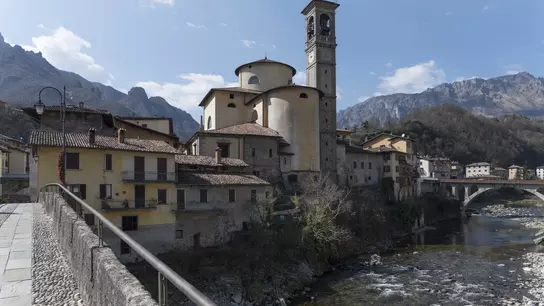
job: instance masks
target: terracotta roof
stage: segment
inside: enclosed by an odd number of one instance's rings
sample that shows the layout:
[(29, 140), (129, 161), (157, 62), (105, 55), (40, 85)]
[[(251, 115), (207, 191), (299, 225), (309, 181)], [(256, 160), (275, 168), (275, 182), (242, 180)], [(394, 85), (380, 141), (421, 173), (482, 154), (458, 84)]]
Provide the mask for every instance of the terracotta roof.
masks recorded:
[(211, 94), (216, 91), (223, 91), (241, 93), (258, 95), (259, 94), (263, 92), (255, 90), (254, 90), (238, 87), (227, 87), (223, 88), (213, 88), (208, 91), (208, 92), (201, 101), (198, 106), (205, 106), (205, 104)]
[(286, 66), (291, 69), (292, 73), (292, 77), (296, 75), (296, 69), (293, 67), (287, 64), (269, 59), (265, 57), (264, 59), (259, 60), (247, 63), (242, 65), (235, 69), (235, 73), (237, 77), (238, 76), (241, 69), (242, 68), (249, 65), (265, 63), (270, 64), (278, 64)]
[(212, 166), (220, 166), (241, 167), (245, 167), (250, 166), (242, 160), (234, 158), (230, 158), (222, 157), (221, 159), (221, 163), (219, 164), (216, 163), (215, 157), (195, 155), (176, 155), (175, 160), (176, 163), (184, 165)]
[(194, 172), (182, 171), (178, 173), (178, 185), (209, 185), (207, 186), (216, 185), (271, 185), (270, 183), (254, 175), (246, 174), (222, 173), (202, 173)]
[[(178, 150), (163, 141), (155, 140), (142, 140), (126, 138), (124, 143), (119, 143), (116, 137), (110, 137), (96, 134), (95, 139), (95, 144), (90, 144), (88, 134), (84, 133), (66, 133), (66, 143), (67, 147), (96, 149), (109, 150), (116, 150), (142, 152), (163, 153), (168, 153), (173, 154), (178, 153)], [(29, 144), (39, 146), (62, 147), (63, 140), (63, 136), (62, 132), (47, 131), (37, 130), (33, 130), (30, 135)]]
[(465, 166), (467, 167), (482, 166), (489, 166), (492, 164), (485, 162), (478, 162), (476, 163), (472, 163)]
[[(106, 114), (110, 114), (107, 110), (101, 109), (97, 109), (82, 107), (75, 105), (66, 105), (66, 112), (79, 113), (89, 113)], [(51, 106), (46, 106), (44, 107), (44, 111), (49, 111), (60, 112), (62, 106), (58, 105), (53, 105)], [(27, 108), (23, 108), (23, 110), (32, 110), (36, 111), (34, 107), (25, 107)]]
[(384, 152), (382, 153), (388, 152), (392, 152), (405, 154), (407, 154), (394, 148), (386, 147), (380, 147), (378, 148), (366, 148), (365, 150), (372, 152), (379, 152), (377, 153)]
[[(174, 133), (173, 132), (173, 123), (171, 118), (158, 118), (159, 119), (169, 119), (170, 125), (170, 129), (172, 133), (173, 134), (164, 133), (160, 131), (146, 127), (145, 127), (134, 122), (128, 121), (129, 120), (135, 120), (133, 119), (123, 119), (124, 117), (115, 116), (114, 119), (125, 124), (131, 125), (140, 129), (141, 129), (165, 136), (170, 137), (171, 139), (179, 141), (179, 137)], [(116, 123), (116, 128), (118, 128), (117, 124)], [(137, 117), (132, 117), (135, 118)]]
[(388, 137), (392, 140), (393, 139), (401, 139), (408, 140), (413, 142), (414, 140), (407, 137), (404, 137), (397, 135), (386, 133), (380, 133), (375, 136), (365, 141), (364, 141), (362, 145), (366, 144), (375, 140), (379, 138), (380, 137), (384, 136)]
[(270, 137), (282, 137), (277, 131), (253, 122), (249, 123), (245, 123), (228, 127), (212, 130), (199, 131), (199, 133), (216, 134), (241, 135), (261, 136)]
[(0, 145), (0, 152), (10, 152), (9, 149), (1, 144)]

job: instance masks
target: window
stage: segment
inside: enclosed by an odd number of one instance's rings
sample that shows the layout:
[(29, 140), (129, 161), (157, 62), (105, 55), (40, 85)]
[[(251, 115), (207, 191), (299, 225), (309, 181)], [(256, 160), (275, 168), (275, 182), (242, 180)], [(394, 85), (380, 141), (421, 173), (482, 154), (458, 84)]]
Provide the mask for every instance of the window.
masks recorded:
[(295, 174), (291, 174), (289, 175), (288, 176), (288, 183), (294, 183), (298, 182), (298, 176)]
[(253, 175), (258, 176), (260, 175), (260, 172), (258, 171), (253, 171)]
[(390, 166), (384, 166), (384, 172), (387, 172), (385, 173), (390, 172)]
[(147, 128), (147, 124), (142, 124), (142, 127)]
[(301, 93), (299, 96), (300, 98), (307, 99), (308, 97), (309, 96), (305, 93)]
[(218, 143), (218, 146), (221, 150), (221, 157), (228, 157), (230, 156), (229, 147), (230, 149), (230, 144), (226, 143)]
[(176, 231), (176, 238), (178, 239), (182, 239), (183, 237), (183, 230), (179, 229), (177, 230)]
[(271, 192), (267, 191), (265, 193), (265, 198), (269, 198), (270, 197), (270, 193)]
[(211, 130), (212, 124), (211, 116), (209, 116), (207, 120), (207, 127), (208, 131), (210, 128)]
[(273, 156), (273, 150), (271, 149), (269, 149), (269, 158), (272, 158)]
[(364, 169), (364, 162), (359, 163), (361, 164), (361, 169)]
[(395, 169), (398, 174), (399, 171), (399, 166), (396, 166)]
[(350, 177), (350, 180), (353, 180), (353, 176), (350, 175), (349, 179)]
[(130, 254), (131, 252), (130, 246), (125, 242), (122, 240), (120, 240), (120, 252), (122, 255), (126, 254)]
[(100, 184), (99, 187), (99, 195), (100, 199), (111, 199), (112, 197), (112, 185), (110, 184)]
[(230, 103), (226, 106), (229, 108), (236, 108), (236, 105), (234, 103)]
[(248, 81), (248, 84), (259, 84), (260, 82), (259, 77), (254, 75), (255, 76), (251, 76)]
[(66, 152), (66, 169), (69, 170), (78, 170), (80, 169), (79, 160), (79, 153)]
[(368, 169), (372, 169), (372, 164), (370, 161), (368, 164)]
[(192, 151), (193, 155), (197, 155), (197, 145), (195, 142), (193, 145), (193, 153)]
[(205, 189), (201, 189), (200, 192), (200, 202), (203, 203), (207, 203), (208, 199), (207, 195), (208, 197), (207, 190)]
[(111, 171), (112, 169), (112, 155), (110, 154), (105, 154), (105, 160), (104, 169), (107, 171)]
[(158, 204), (166, 204), (167, 202), (167, 190), (165, 189), (159, 189), (158, 188), (157, 193)]
[(257, 199), (257, 192), (256, 190), (252, 190), (250, 191), (251, 201), (256, 201)]
[(138, 216), (122, 216), (122, 230), (125, 231), (134, 231), (138, 230)]
[(84, 217), (85, 223), (89, 226), (94, 226), (95, 224), (95, 218), (93, 214), (85, 214)]
[(287, 159), (285, 157), (283, 160), (284, 165), (288, 164), (287, 163)]
[(229, 97), (230, 99), (234, 99), (235, 95), (234, 94), (230, 94)]
[(249, 228), (248, 222), (243, 222), (242, 225), (242, 230), (248, 230)]
[(86, 198), (86, 185), (84, 184), (73, 184), (69, 186), (69, 190), (73, 193), (75, 194), (83, 200), (87, 199)]
[(255, 157), (256, 153), (256, 152), (255, 148), (252, 148), (252, 152), (251, 153), (252, 157)]
[(355, 160), (353, 163), (353, 168), (356, 169), (357, 169), (357, 163)]
[(229, 202), (231, 203), (236, 201), (236, 193), (234, 189), (229, 189)]

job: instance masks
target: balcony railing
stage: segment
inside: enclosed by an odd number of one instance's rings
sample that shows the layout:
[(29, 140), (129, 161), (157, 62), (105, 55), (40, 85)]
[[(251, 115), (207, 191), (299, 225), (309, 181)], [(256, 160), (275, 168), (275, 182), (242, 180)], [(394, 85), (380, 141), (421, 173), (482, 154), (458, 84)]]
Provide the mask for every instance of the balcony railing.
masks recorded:
[(104, 211), (115, 211), (138, 210), (143, 210), (156, 209), (158, 204), (157, 200), (144, 200), (146, 199), (138, 200), (139, 199), (133, 200), (122, 200), (104, 199), (100, 199), (101, 203), (101, 209)]
[(123, 181), (146, 182), (176, 182), (176, 172), (156, 172), (146, 171), (142, 172), (134, 171), (122, 171), (122, 177)]
[(29, 179), (29, 174), (27, 173), (18, 173), (2, 172), (2, 177), (8, 179)]
[[(179, 203), (170, 203), (172, 211), (177, 212), (195, 212), (216, 211), (222, 211), (223, 209), (221, 203), (199, 202), (193, 201), (189, 201), (191, 202)], [(225, 205), (228, 203), (224, 203)]]

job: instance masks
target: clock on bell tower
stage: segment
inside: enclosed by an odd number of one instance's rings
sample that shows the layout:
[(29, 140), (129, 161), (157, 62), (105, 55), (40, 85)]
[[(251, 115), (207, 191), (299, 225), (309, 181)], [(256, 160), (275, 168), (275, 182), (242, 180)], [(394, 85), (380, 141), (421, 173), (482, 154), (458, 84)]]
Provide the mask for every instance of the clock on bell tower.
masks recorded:
[(314, 87), (320, 90), (324, 93), (324, 97), (320, 99), (319, 118), (320, 142), (320, 168), (323, 173), (331, 174), (331, 178), (336, 179), (336, 61), (336, 40), (335, 11), (340, 5), (331, 1), (319, 0), (312, 0), (302, 12), (306, 20), (306, 38), (307, 86)]

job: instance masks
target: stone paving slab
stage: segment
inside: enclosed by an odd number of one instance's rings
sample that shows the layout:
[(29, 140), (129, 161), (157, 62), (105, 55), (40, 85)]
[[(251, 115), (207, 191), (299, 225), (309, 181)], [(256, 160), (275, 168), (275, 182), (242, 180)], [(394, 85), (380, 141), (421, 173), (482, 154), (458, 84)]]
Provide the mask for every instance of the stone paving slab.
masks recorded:
[(13, 306), (27, 306), (31, 304), (31, 290), (32, 286), (31, 271), (32, 237), (33, 203), (24, 203), (22, 204), (6, 204), (0, 208), (0, 306), (6, 305)]

